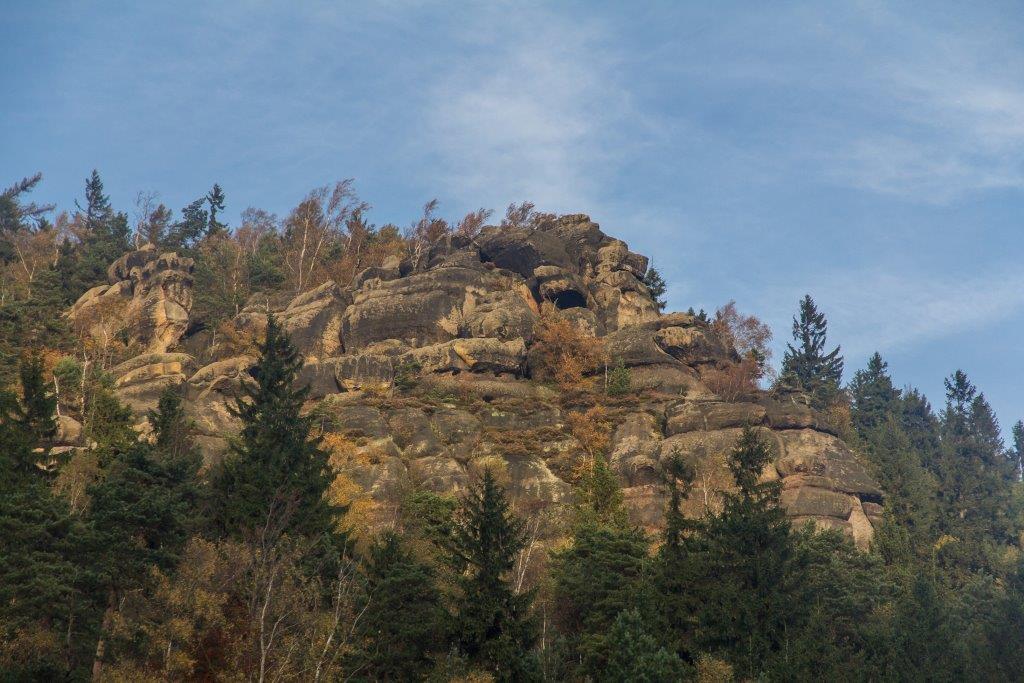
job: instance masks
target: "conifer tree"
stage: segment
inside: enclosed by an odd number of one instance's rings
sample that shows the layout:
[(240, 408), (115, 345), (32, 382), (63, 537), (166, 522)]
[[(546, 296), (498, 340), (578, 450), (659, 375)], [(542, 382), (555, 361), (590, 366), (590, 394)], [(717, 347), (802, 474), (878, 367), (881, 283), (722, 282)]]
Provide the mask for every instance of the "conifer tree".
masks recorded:
[(761, 473), (772, 457), (769, 445), (748, 426), (729, 456), (728, 465), (737, 486), (738, 491), (723, 493), (723, 511), (709, 518), (702, 532), (704, 579), (700, 585), (703, 601), (698, 617), (697, 641), (698, 649), (716, 656), (722, 655), (736, 667), (737, 674), (744, 677), (757, 678), (773, 653), (779, 649), (792, 606), (787, 599), (786, 580), (794, 552), (790, 532), (790, 524), (780, 504), (780, 486), (777, 481), (760, 482)]
[(668, 683), (684, 680), (686, 671), (682, 662), (676, 654), (669, 651), (660, 645), (657, 638), (652, 635), (642, 614), (636, 609), (624, 611), (618, 615), (607, 635), (607, 666), (594, 674), (593, 680), (612, 682), (629, 681), (648, 683)]
[(190, 203), (181, 210), (181, 218), (172, 225), (166, 234), (165, 243), (167, 248), (186, 252), (194, 248), (197, 244), (208, 231), (209, 227), (209, 213), (204, 207), (208, 198), (204, 196)]
[(537, 626), (530, 612), (534, 591), (517, 593), (509, 578), (517, 556), (525, 546), (524, 523), (511, 512), (504, 492), (488, 469), (484, 471), (482, 479), (464, 498), (450, 538), (447, 542), (448, 563), (454, 574), (459, 591), (454, 606), (453, 630), (456, 648), (472, 665), (480, 667), (501, 681), (526, 680), (536, 676), (536, 665), (531, 650), (537, 638)]
[(997, 547), (1009, 541), (1015, 526), (1012, 513), (1012, 465), (1006, 457), (997, 422), (988, 403), (962, 371), (958, 370), (946, 380), (947, 402), (942, 415), (942, 440), (936, 465), (942, 530), (957, 542), (944, 548), (943, 556), (962, 572), (990, 567)]
[(799, 317), (794, 317), (792, 333), (796, 346), (788, 344), (783, 360), (781, 379), (806, 393), (814, 406), (820, 408), (827, 406), (837, 396), (843, 371), (843, 360), (838, 347), (826, 353), (827, 323), (824, 313), (820, 312), (812, 298), (807, 294), (800, 302)]
[(693, 467), (675, 449), (664, 462), (662, 477), (669, 494), (669, 502), (666, 512), (662, 544), (655, 559), (652, 575), (653, 590), (656, 596), (655, 608), (663, 641), (671, 645), (671, 649), (685, 657), (693, 657), (694, 616), (701, 599), (694, 589), (700, 577), (696, 535), (701, 529), (701, 522), (685, 518), (681, 503), (691, 494), (695, 473)]
[(108, 265), (129, 249), (130, 232), (127, 215), (123, 213), (114, 213), (98, 173), (95, 169), (86, 183), (86, 206), (78, 205), (83, 231), (80, 243), (76, 245), (69, 241), (62, 245), (57, 264), (60, 275), (65, 303), (71, 304), (90, 288), (106, 282), (106, 273)]
[(372, 546), (366, 568), (366, 609), (358, 625), (361, 639), (359, 650), (355, 656), (355, 669), (370, 680), (407, 680), (424, 678), (433, 666), (432, 656), (444, 652), (446, 644), (445, 631), (445, 616), (433, 569), (415, 558), (402, 544), (400, 537), (392, 532), (388, 532)]
[(620, 611), (641, 606), (646, 590), (647, 539), (642, 530), (630, 524), (618, 480), (601, 456), (596, 456), (592, 466), (577, 486), (577, 516), (571, 545), (552, 555), (552, 573), (558, 622), (562, 632), (569, 639), (570, 659), (579, 663), (577, 674), (582, 678), (599, 676), (608, 661), (608, 632)]
[(301, 408), (309, 388), (296, 388), (295, 381), (302, 364), (302, 359), (277, 321), (272, 315), (268, 321), (265, 338), (259, 347), (259, 356), (250, 373), (255, 381), (244, 385), (232, 411), (242, 422), (241, 433), (231, 445), (229, 454), (213, 484), (216, 521), (222, 531), (235, 536), (242, 536), (271, 522), (283, 525), (285, 531), (313, 538), (325, 538), (334, 533), (336, 520), (340, 510), (325, 500), (324, 495), (331, 482), (326, 453), (310, 435), (311, 417), (302, 415)]
[(219, 184), (215, 183), (213, 187), (206, 196), (206, 201), (209, 207), (208, 212), (208, 222), (206, 232), (209, 235), (218, 235), (226, 232), (227, 228), (225, 224), (218, 220), (217, 216), (224, 211), (225, 201), (225, 196)]
[(22, 393), (22, 406), (20, 420), (30, 439), (38, 445), (45, 446), (56, 432), (56, 423), (54, 417), (56, 406), (56, 398), (48, 389), (43, 374), (43, 362), (39, 353), (33, 353), (26, 358), (21, 367), (20, 374)]
[(887, 364), (876, 351), (868, 361), (867, 369), (856, 371), (849, 387), (849, 392), (851, 403), (851, 420), (859, 435), (863, 436), (869, 431), (883, 423), (890, 414), (894, 413), (896, 403), (900, 397), (900, 391), (894, 388), (892, 381), (887, 372)]
[(667, 302), (664, 297), (667, 291), (667, 285), (661, 274), (652, 265), (643, 276), (643, 283), (647, 288), (659, 311), (663, 311), (667, 304)]

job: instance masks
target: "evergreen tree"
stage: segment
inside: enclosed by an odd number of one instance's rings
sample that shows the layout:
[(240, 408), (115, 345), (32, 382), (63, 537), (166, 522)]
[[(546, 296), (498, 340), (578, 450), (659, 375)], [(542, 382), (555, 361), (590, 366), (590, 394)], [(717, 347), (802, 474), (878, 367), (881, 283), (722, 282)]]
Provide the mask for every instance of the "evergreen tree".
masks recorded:
[(858, 434), (863, 437), (866, 433), (883, 423), (889, 415), (894, 413), (896, 404), (900, 397), (900, 391), (894, 388), (892, 381), (887, 372), (887, 364), (876, 351), (869, 360), (867, 368), (856, 372), (849, 386), (849, 392), (851, 403), (851, 420)]
[(76, 206), (84, 215), (86, 229), (90, 232), (94, 232), (103, 228), (113, 216), (113, 211), (109, 200), (109, 196), (104, 193), (104, 186), (97, 170), (93, 169), (91, 176), (86, 179), (86, 188), (85, 192), (86, 206), (82, 206), (76, 202)]
[(219, 184), (215, 183), (212, 189), (206, 196), (206, 201), (209, 207), (208, 212), (208, 222), (206, 234), (211, 235), (216, 235), (226, 233), (227, 229), (226, 225), (218, 220), (217, 216), (224, 211), (225, 196)]
[(148, 419), (154, 433), (156, 449), (163, 457), (176, 460), (186, 458), (196, 459), (200, 458), (190, 435), (191, 424), (185, 413), (180, 393), (176, 387), (169, 386), (160, 394), (156, 410), (148, 412)]
[(20, 404), (13, 392), (0, 390), (0, 559), (0, 670), (7, 680), (53, 680), (65, 678), (74, 667), (81, 650), (78, 643), (89, 623), (81, 577), (91, 569), (78, 562), (81, 542), (87, 533), (80, 520), (71, 515), (65, 503), (53, 495), (45, 473), (34, 466), (37, 459), (33, 449), (43, 445), (53, 416), (45, 412), (50, 402), (34, 388), (41, 367), (36, 359), (27, 361), (22, 369), (23, 393), (30, 398), (25, 405)]
[(65, 304), (72, 304), (88, 289), (106, 282), (106, 273), (108, 266), (130, 248), (130, 232), (127, 215), (123, 213), (114, 213), (98, 172), (94, 170), (90, 178), (86, 182), (86, 206), (77, 205), (83, 230), (80, 243), (65, 242), (61, 248), (57, 263)]
[(56, 398), (48, 389), (43, 374), (43, 362), (39, 353), (33, 353), (23, 362), (20, 371), (22, 394), (22, 406), (20, 420), (30, 439), (35, 443), (45, 447), (56, 432), (56, 423), (54, 417), (56, 406)]
[(231, 411), (243, 422), (239, 437), (230, 445), (230, 453), (213, 483), (216, 521), (221, 530), (231, 535), (240, 536), (269, 524), (282, 525), (287, 532), (325, 540), (334, 533), (339, 510), (325, 499), (324, 495), (332, 480), (327, 462), (327, 455), (310, 436), (311, 417), (302, 415), (301, 409), (309, 388), (295, 388), (295, 381), (303, 361), (273, 315), (268, 321), (265, 339), (259, 347), (259, 358), (250, 373), (256, 382), (243, 385), (241, 396)]
[(207, 233), (209, 229), (209, 213), (204, 207), (207, 202), (207, 197), (205, 196), (192, 202), (181, 210), (181, 218), (170, 227), (165, 238), (165, 248), (187, 252), (194, 248)]
[(687, 519), (682, 512), (682, 503), (691, 493), (696, 472), (677, 450), (673, 450), (663, 464), (662, 478), (669, 492), (669, 502), (666, 512), (662, 544), (655, 559), (652, 575), (653, 591), (656, 597), (654, 609), (658, 617), (659, 631), (670, 648), (686, 659), (695, 656), (693, 645), (696, 612), (701, 600), (694, 590), (700, 576), (695, 544), (695, 537), (701, 526), (700, 522)]
[(939, 421), (933, 411), (927, 398), (916, 389), (908, 388), (901, 392), (901, 399), (899, 403), (899, 421), (902, 428), (909, 439), (912, 447), (920, 456), (922, 463), (927, 469), (934, 470), (934, 464), (938, 454), (940, 439), (940, 428)]
[(991, 567), (999, 547), (1010, 540), (1014, 531), (1012, 488), (1013, 475), (1010, 462), (1006, 457), (997, 422), (988, 403), (962, 371), (958, 370), (946, 380), (947, 402), (942, 415), (942, 440), (936, 465), (942, 531), (956, 541), (943, 548), (942, 558), (962, 571)]
[(663, 311), (667, 304), (667, 302), (664, 297), (667, 291), (667, 285), (665, 281), (658, 271), (652, 265), (647, 271), (642, 279), (643, 283), (647, 288), (659, 311)]
[(617, 617), (608, 634), (607, 641), (607, 667), (595, 673), (594, 680), (612, 682), (628, 681), (642, 683), (668, 683), (683, 680), (685, 676), (685, 667), (677, 655), (661, 647), (657, 639), (651, 634), (641, 613), (636, 609), (624, 611)]
[(937, 512), (935, 507), (936, 483), (933, 476), (922, 466), (920, 457), (900, 425), (896, 416), (890, 415), (887, 420), (870, 431), (866, 437), (868, 454), (875, 466), (878, 481), (885, 494), (885, 516), (882, 528), (876, 531), (875, 546), (887, 561), (912, 566), (911, 560), (927, 560), (936, 537)]
[(772, 656), (780, 647), (793, 606), (787, 598), (786, 581), (794, 553), (789, 522), (780, 504), (780, 486), (777, 481), (760, 482), (761, 471), (773, 458), (768, 444), (751, 428), (745, 428), (736, 446), (729, 455), (728, 465), (737, 486), (737, 491), (724, 493), (722, 511), (708, 519), (701, 535), (704, 575), (700, 585), (703, 601), (698, 615), (697, 644), (700, 651), (723, 657), (734, 665), (739, 676), (755, 678), (761, 674)]
[(367, 679), (378, 681), (423, 679), (433, 667), (432, 656), (445, 651), (445, 617), (433, 568), (419, 561), (404, 548), (398, 535), (389, 531), (372, 546), (366, 568), (366, 609), (359, 623), (360, 641), (359, 651), (354, 658), (356, 671)]
[(571, 545), (553, 554), (551, 573), (557, 612), (556, 617), (562, 634), (567, 637), (568, 657), (580, 677), (593, 678), (603, 670), (608, 656), (607, 637), (612, 624), (622, 610), (642, 605), (645, 592), (647, 553), (647, 540), (643, 531), (629, 523), (620, 484), (602, 456), (596, 456), (591, 466), (580, 478), (575, 491), (576, 517)]
[(782, 380), (806, 393), (815, 407), (823, 408), (833, 401), (838, 393), (843, 371), (843, 360), (838, 346), (826, 354), (827, 323), (824, 313), (820, 312), (812, 298), (807, 294), (800, 302), (799, 318), (794, 317), (792, 332), (793, 338), (797, 345), (787, 344), (782, 367)]
[(451, 536), (447, 542), (448, 560), (459, 589), (454, 608), (453, 632), (457, 649), (472, 665), (480, 667), (502, 681), (530, 679), (536, 677), (536, 662), (530, 652), (537, 638), (537, 625), (530, 613), (533, 591), (519, 593), (512, 586), (510, 576), (518, 554), (525, 546), (524, 523), (511, 512), (503, 489), (496, 483), (490, 470), (485, 470), (482, 481), (471, 489), (464, 499)]

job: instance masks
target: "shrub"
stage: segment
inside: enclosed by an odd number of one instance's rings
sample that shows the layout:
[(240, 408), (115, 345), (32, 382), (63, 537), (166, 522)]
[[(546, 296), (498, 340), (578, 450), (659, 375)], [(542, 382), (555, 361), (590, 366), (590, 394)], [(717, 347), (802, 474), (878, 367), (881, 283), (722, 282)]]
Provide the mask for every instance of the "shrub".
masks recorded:
[(595, 371), (600, 365), (603, 359), (600, 341), (596, 338), (582, 332), (577, 326), (553, 312), (544, 312), (534, 330), (534, 341), (530, 351), (530, 366), (535, 379), (555, 381), (562, 389), (577, 389), (583, 384), (585, 376)]
[(606, 389), (606, 393), (610, 396), (620, 396), (629, 393), (631, 389), (631, 375), (630, 371), (624, 364), (623, 360), (620, 358), (613, 369), (609, 372)]

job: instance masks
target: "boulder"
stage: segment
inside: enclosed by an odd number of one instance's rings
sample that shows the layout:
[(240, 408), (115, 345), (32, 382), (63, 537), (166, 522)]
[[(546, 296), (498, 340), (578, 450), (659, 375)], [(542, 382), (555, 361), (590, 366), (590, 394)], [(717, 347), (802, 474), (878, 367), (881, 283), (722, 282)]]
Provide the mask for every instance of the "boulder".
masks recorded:
[(313, 289), (296, 296), (278, 317), (283, 328), (289, 335), (296, 348), (304, 355), (307, 362), (322, 358), (337, 356), (344, 351), (341, 334), (343, 313), (351, 300), (351, 294), (340, 289), (331, 281)]

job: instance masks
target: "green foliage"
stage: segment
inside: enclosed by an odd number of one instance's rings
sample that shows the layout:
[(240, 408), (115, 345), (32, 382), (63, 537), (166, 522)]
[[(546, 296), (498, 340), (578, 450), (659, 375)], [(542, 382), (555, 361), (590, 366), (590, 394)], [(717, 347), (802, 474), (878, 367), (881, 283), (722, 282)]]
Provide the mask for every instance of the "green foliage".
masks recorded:
[(525, 547), (524, 524), (511, 511), (504, 492), (488, 468), (479, 484), (472, 488), (463, 500), (450, 537), (446, 542), (448, 565), (455, 577), (458, 590), (454, 603), (453, 623), (454, 645), (471, 665), (482, 668), (500, 680), (526, 680), (536, 677), (536, 660), (530, 652), (537, 638), (537, 625), (529, 610), (533, 600), (533, 591), (519, 592), (513, 587), (511, 574), (517, 555)]
[(887, 372), (887, 364), (876, 351), (869, 360), (867, 368), (856, 372), (849, 386), (849, 393), (851, 401), (851, 418), (853, 425), (858, 432), (863, 433), (878, 427), (894, 412), (896, 404), (900, 397), (900, 391), (894, 388), (892, 381)]
[(407, 391), (413, 389), (417, 384), (419, 379), (419, 375), (422, 365), (414, 359), (410, 360), (402, 360), (395, 368), (394, 373), (393, 384), (394, 388), (400, 391)]
[(630, 393), (632, 387), (631, 372), (624, 364), (623, 360), (619, 358), (616, 364), (608, 374), (607, 393), (610, 396), (621, 396)]
[(107, 282), (107, 266), (129, 249), (130, 231), (126, 214), (113, 212), (98, 172), (94, 170), (86, 183), (86, 207), (78, 207), (82, 230), (79, 243), (65, 242), (61, 247), (57, 262), (64, 302), (69, 305), (91, 288)]
[(628, 513), (624, 506), (624, 498), (617, 475), (612, 471), (604, 457), (599, 455), (594, 457), (591, 466), (581, 474), (574, 491), (577, 524), (622, 527), (628, 526)]
[(571, 659), (578, 662), (580, 678), (599, 677), (606, 667), (614, 645), (609, 642), (609, 634), (617, 616), (624, 610), (638, 608), (644, 592), (645, 568), (647, 561), (647, 539), (641, 530), (617, 525), (603, 526), (592, 523), (578, 525), (570, 547), (553, 555), (551, 572), (555, 585), (558, 623), (562, 633), (569, 639)]
[(432, 668), (434, 655), (444, 652), (446, 644), (445, 629), (446, 614), (443, 609), (434, 571), (403, 548), (400, 538), (394, 532), (387, 532), (372, 546), (366, 568), (366, 607), (359, 624), (359, 646), (353, 662), (360, 676), (370, 680), (404, 680), (424, 678)]
[(686, 670), (678, 656), (661, 646), (656, 638), (650, 633), (648, 624), (639, 611), (633, 609), (624, 611), (617, 617), (609, 632), (607, 639), (608, 660), (606, 667), (595, 673), (594, 680), (613, 682), (624, 681), (633, 681), (647, 683), (667, 683), (682, 680)]
[(218, 219), (218, 215), (224, 211), (225, 205), (225, 196), (221, 187), (215, 183), (212, 188), (207, 194), (205, 199), (208, 205), (208, 217), (207, 234), (211, 236), (221, 235), (227, 233), (227, 226)]
[(659, 312), (665, 309), (667, 302), (664, 297), (667, 291), (667, 285), (665, 281), (658, 271), (652, 265), (645, 274), (642, 280), (656, 304)]
[(277, 321), (272, 316), (268, 321), (265, 339), (259, 348), (259, 357), (251, 372), (254, 382), (245, 384), (232, 412), (243, 421), (240, 435), (231, 445), (230, 453), (213, 482), (216, 523), (221, 530), (230, 535), (240, 536), (268, 526), (312, 538), (325, 538), (334, 535), (340, 510), (325, 499), (324, 495), (332, 479), (327, 462), (327, 455), (310, 436), (311, 417), (300, 414), (308, 388), (294, 388), (295, 379), (302, 365), (302, 359)]
[(799, 318), (794, 317), (792, 331), (793, 338), (797, 345), (789, 344), (783, 358), (781, 381), (802, 391), (810, 398), (812, 405), (820, 409), (829, 405), (839, 392), (844, 363), (838, 346), (830, 352), (826, 352), (827, 322), (824, 314), (818, 310), (812, 298), (807, 294), (800, 302)]
[(772, 655), (779, 649), (792, 606), (787, 599), (785, 585), (794, 552), (790, 535), (790, 523), (779, 503), (780, 489), (778, 482), (759, 482), (761, 471), (773, 457), (769, 445), (750, 428), (745, 429), (727, 461), (739, 491), (723, 493), (723, 511), (707, 519), (701, 532), (700, 553), (706, 579), (702, 584), (704, 601), (698, 615), (697, 648), (712, 654), (723, 653), (741, 676), (757, 677)]

